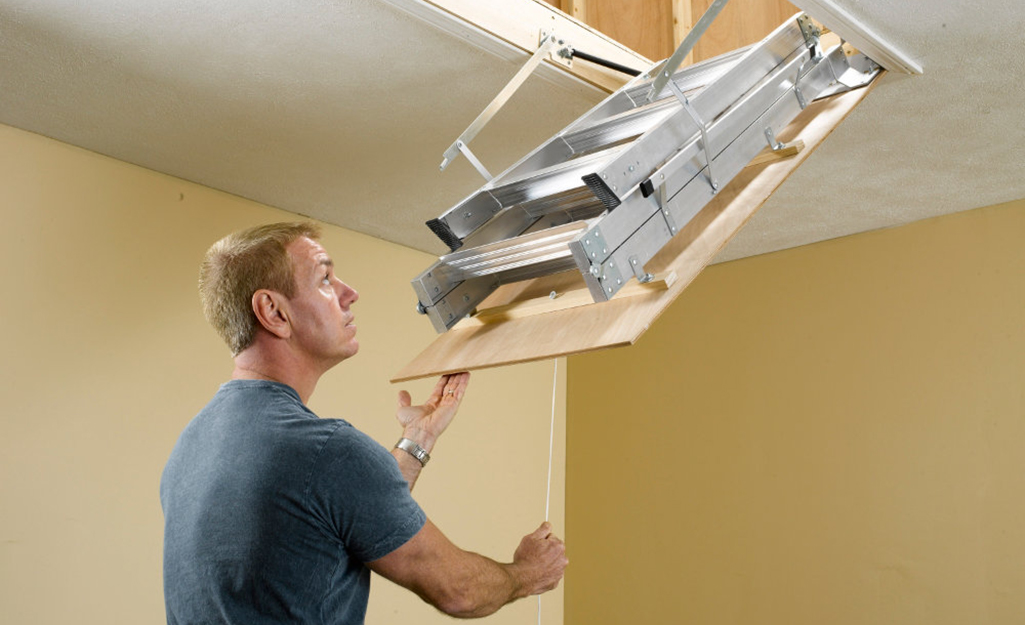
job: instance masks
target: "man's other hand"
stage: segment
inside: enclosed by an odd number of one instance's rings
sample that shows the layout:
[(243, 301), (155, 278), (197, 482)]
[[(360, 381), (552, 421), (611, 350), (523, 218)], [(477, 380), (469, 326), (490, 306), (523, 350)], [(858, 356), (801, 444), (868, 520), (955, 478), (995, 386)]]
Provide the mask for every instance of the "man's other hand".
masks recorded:
[(424, 404), (415, 406), (411, 405), (411, 397), (407, 391), (399, 391), (397, 419), (403, 428), (404, 437), (414, 441), (430, 453), (437, 439), (445, 430), (454, 418), (468, 386), (470, 376), (468, 372), (443, 375)]
[(556, 588), (563, 575), (568, 562), (564, 542), (551, 533), (552, 526), (546, 521), (537, 530), (523, 538), (514, 555), (513, 567), (516, 571), (515, 576), (520, 579), (522, 595), (537, 595)]

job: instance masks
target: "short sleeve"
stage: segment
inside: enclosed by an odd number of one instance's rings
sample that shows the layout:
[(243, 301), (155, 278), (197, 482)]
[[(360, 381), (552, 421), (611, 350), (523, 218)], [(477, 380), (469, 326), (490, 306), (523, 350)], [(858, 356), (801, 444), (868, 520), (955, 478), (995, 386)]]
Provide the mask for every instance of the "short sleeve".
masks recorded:
[(306, 498), (313, 514), (323, 522), (326, 530), (340, 541), (349, 555), (365, 563), (387, 555), (410, 540), (425, 524), (426, 516), (410, 494), (409, 486), (392, 455), (377, 442), (345, 422), (340, 422), (339, 426), (327, 440), (314, 463)]

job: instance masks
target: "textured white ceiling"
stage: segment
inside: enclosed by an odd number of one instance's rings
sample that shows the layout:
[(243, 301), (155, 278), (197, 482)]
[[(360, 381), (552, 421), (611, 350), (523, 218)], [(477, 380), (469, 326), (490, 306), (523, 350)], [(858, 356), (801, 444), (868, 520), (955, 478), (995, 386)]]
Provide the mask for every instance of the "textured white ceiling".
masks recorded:
[(718, 261), (743, 257), (1025, 197), (1025, 35), (1025, 3), (1020, 0), (979, 0), (972, 3), (954, 0), (836, 0), (839, 5), (924, 66), (923, 76), (888, 74), (877, 88), (778, 190), (720, 255)]
[[(527, 54), (508, 45), (436, 27), (395, 7), (396, 0), (237, 0), (215, 4), (198, 0), (0, 0), (0, 121), (126, 161), (436, 254), (445, 249), (422, 224), (477, 188), (482, 181), (463, 159), (439, 174), (441, 153), (513, 74)], [(1025, 5), (1019, 0), (954, 1), (841, 0), (840, 4), (924, 65), (924, 76), (890, 76), (783, 187), (719, 257), (730, 259), (1025, 197), (1024, 33)], [(550, 70), (532, 78), (472, 145), (493, 173), (504, 168), (605, 97), (599, 90)]]

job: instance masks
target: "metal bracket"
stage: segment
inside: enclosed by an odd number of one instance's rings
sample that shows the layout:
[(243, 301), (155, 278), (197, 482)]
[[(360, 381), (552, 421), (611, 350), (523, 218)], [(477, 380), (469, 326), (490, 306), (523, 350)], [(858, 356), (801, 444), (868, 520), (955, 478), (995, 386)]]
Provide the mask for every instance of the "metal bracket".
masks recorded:
[(712, 156), (705, 123), (703, 122), (685, 94), (681, 91), (674, 81), (670, 80), (667, 84), (672, 92), (681, 103), (684, 109), (698, 127), (702, 140), (702, 146), (705, 158), (708, 181), (711, 187), (713, 194), (717, 193), (719, 186), (718, 182), (713, 173), (712, 166)]
[(650, 273), (646, 272), (643, 267), (643, 264), (636, 255), (629, 256), (630, 267), (632, 270), (639, 283), (648, 283), (655, 277)]
[(625, 281), (621, 268), (616, 265), (615, 260), (610, 259), (609, 261), (601, 266), (599, 283), (601, 284), (606, 299), (611, 298), (622, 286)]
[(652, 87), (647, 96), (647, 103), (654, 102), (674, 74), (702, 35), (729, 0), (714, 0), (695, 25), (687, 34), (677, 49), (661, 69), (653, 82)]
[(539, 35), (539, 46), (543, 45), (546, 39), (551, 38), (557, 41), (555, 43), (557, 49), (549, 50), (548, 58), (552, 61), (560, 64), (568, 68), (572, 68), (574, 51), (573, 47), (567, 43), (563, 39), (559, 39), (554, 31), (542, 29)]
[(457, 140), (456, 145), (459, 152), (463, 154), (475, 169), (484, 177), (486, 181), (490, 182), (494, 178), (491, 174), (463, 141)]
[(822, 54), (819, 45), (821, 34), (821, 29), (808, 14), (803, 14), (796, 19), (807, 46), (813, 52), (812, 56), (816, 59)]
[(672, 237), (678, 233), (679, 228), (673, 216), (668, 202), (670, 198), (668, 196), (667, 183), (664, 182), (660, 185), (658, 194), (660, 210)]
[(581, 240), (585, 253), (589, 260), (594, 264), (598, 264), (604, 261), (609, 252), (607, 244), (598, 228), (592, 228)]
[(808, 59), (799, 66), (795, 77), (793, 89), (801, 109), (805, 109), (808, 103), (806, 98), (800, 88), (800, 81), (804, 68), (808, 62), (813, 62), (813, 59)]
[(777, 139), (771, 126), (766, 126), (764, 133), (769, 146), (775, 153), (782, 149), (786, 146)]
[(443, 160), (439, 169), (443, 171), (461, 152), (473, 163), (475, 168), (490, 182), (491, 176), (479, 161), (473, 157), (467, 146), (470, 142), (496, 114), (519, 88), (550, 51), (557, 43), (557, 39), (553, 34), (545, 36), (538, 48), (528, 60), (506, 85), (443, 154)]

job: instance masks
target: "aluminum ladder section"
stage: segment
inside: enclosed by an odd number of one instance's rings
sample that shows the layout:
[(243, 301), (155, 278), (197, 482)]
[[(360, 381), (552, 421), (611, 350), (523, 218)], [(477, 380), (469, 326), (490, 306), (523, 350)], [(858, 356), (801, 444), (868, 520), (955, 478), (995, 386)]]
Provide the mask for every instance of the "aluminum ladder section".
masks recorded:
[(608, 301), (631, 278), (648, 280), (644, 265), (768, 144), (775, 149), (775, 136), (812, 100), (867, 85), (880, 73), (877, 64), (860, 55), (848, 57), (841, 44), (823, 52), (816, 26), (802, 13), (784, 23), (760, 43), (677, 71), (657, 99), (647, 102), (651, 86), (666, 61), (655, 64), (504, 172), (427, 225), (452, 250), (412, 281), (420, 312), (428, 316), (437, 332), (445, 332), (469, 314), (501, 284), (579, 269), (595, 302)]

